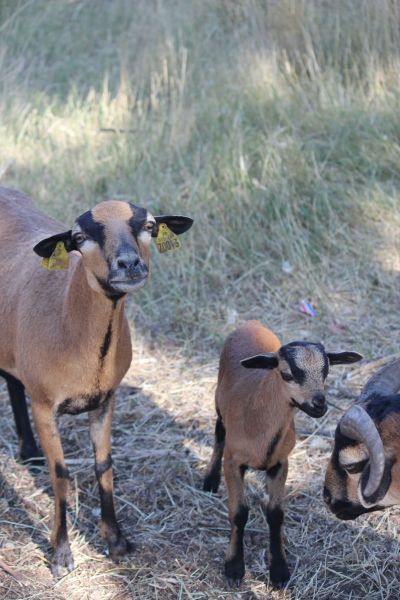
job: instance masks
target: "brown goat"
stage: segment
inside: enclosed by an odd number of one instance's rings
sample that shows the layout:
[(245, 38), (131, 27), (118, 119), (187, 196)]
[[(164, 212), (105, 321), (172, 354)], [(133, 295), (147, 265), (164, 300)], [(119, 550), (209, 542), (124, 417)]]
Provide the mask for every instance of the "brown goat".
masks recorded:
[(292, 342), (282, 347), (278, 338), (258, 321), (249, 321), (228, 336), (221, 354), (217, 388), (215, 397), (217, 414), (214, 451), (204, 481), (203, 490), (217, 492), (220, 481), (222, 456), (224, 460), (224, 472), (228, 494), (231, 535), (225, 565), (225, 573), (229, 585), (239, 586), (245, 571), (243, 545), (244, 530), (248, 516), (248, 509), (244, 493), (244, 474), (247, 468), (265, 471), (269, 498), (266, 513), (270, 534), (270, 579), (272, 584), (279, 587), (285, 585), (290, 576), (282, 543), (284, 488), (288, 467), (288, 457), (295, 444), (294, 408), (299, 408), (311, 416), (318, 418), (324, 415), (327, 409), (324, 392), (324, 382), (328, 374), (330, 364), (345, 364), (360, 360), (362, 356), (354, 352), (326, 353), (322, 345), (305, 342)]
[[(21, 193), (0, 187), (0, 340), (0, 374), (6, 379), (16, 423), (22, 459), (36, 458), (39, 454), (29, 422), (24, 391), (29, 395), (32, 405), (32, 413), (41, 446), (47, 459), (55, 500), (55, 516), (51, 539), (53, 548), (52, 572), (59, 576), (62, 567), (74, 568), (68, 538), (66, 520), (66, 500), (68, 485), (68, 471), (65, 464), (56, 418), (60, 413), (76, 414), (89, 411), (90, 433), (95, 455), (95, 469), (98, 480), (101, 504), (101, 529), (113, 558), (124, 555), (131, 547), (121, 532), (114, 511), (111, 448), (111, 423), (115, 400), (114, 393), (131, 362), (131, 348), (129, 327), (124, 311), (126, 293), (139, 288), (145, 283), (149, 270), (150, 240), (156, 236), (161, 222), (178, 235), (191, 227), (192, 220), (186, 217), (152, 216), (147, 210), (126, 202), (114, 201), (104, 202), (77, 218), (72, 230), (64, 231), (63, 225), (40, 212), (31, 200)], [(53, 271), (41, 268), (37, 254), (45, 259), (51, 258), (60, 244), (67, 261), (71, 250), (69, 269)]]

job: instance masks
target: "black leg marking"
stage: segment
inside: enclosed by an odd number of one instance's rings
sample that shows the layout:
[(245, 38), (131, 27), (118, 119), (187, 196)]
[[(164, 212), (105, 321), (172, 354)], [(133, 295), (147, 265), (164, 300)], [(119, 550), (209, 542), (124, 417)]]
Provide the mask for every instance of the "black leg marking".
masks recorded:
[(69, 479), (69, 473), (67, 468), (63, 466), (58, 462), (56, 462), (55, 465), (55, 469), (56, 477), (60, 479)]
[(135, 546), (127, 540), (122, 534), (116, 518), (113, 497), (113, 493), (104, 489), (100, 481), (99, 482), (99, 487), (101, 507), (102, 522), (107, 528), (107, 533), (106, 537), (109, 550), (110, 557), (115, 560), (133, 551)]
[(66, 500), (61, 500), (59, 504), (60, 517), (57, 531), (55, 541), (51, 563), (51, 569), (53, 576), (60, 577), (62, 573), (62, 568), (66, 567), (69, 572), (73, 571), (74, 565), (73, 560), (68, 540), (67, 531), (66, 508)]
[(248, 514), (249, 510), (247, 506), (241, 505), (233, 520), (233, 524), (231, 536), (235, 536), (235, 546), (232, 556), (225, 563), (225, 575), (230, 587), (239, 587), (245, 572), (243, 539), (245, 527), (248, 519)]
[(273, 479), (278, 475), (280, 470), (282, 466), (280, 462), (279, 462), (272, 466), (271, 468), (267, 469), (267, 475), (272, 479)]
[(290, 573), (287, 564), (282, 545), (282, 538), (281, 533), (284, 517), (284, 512), (280, 506), (277, 506), (272, 509), (267, 509), (266, 514), (270, 532), (270, 576), (271, 584), (276, 587), (282, 587), (286, 584), (290, 577)]
[(203, 483), (203, 490), (209, 492), (217, 493), (221, 478), (221, 473), (222, 457), (224, 448), (226, 431), (220, 414), (218, 412), (215, 428), (215, 437), (213, 455), (211, 459), (209, 467)]
[(106, 459), (106, 460), (100, 463), (95, 462), (95, 470), (97, 478), (98, 479), (100, 479), (102, 475), (112, 467), (112, 458), (110, 454), (109, 453)]
[(44, 464), (43, 456), (37, 445), (32, 431), (27, 408), (24, 387), (21, 381), (4, 371), (0, 369), (0, 376), (6, 379), (7, 386), (9, 394), (18, 436), (20, 449), (20, 457), (23, 461), (27, 461), (34, 459), (35, 465)]

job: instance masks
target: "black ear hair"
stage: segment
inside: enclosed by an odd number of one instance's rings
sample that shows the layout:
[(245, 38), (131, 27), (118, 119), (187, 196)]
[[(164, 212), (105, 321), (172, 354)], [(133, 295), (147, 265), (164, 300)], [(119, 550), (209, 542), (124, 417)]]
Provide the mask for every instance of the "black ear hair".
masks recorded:
[(274, 353), (266, 353), (257, 355), (241, 360), (241, 365), (246, 368), (269, 369), (275, 369), (278, 365), (278, 356)]
[(356, 352), (344, 351), (345, 352), (334, 353), (326, 352), (330, 365), (348, 364), (352, 363), (357, 362), (364, 358), (362, 355)]
[(68, 230), (59, 234), (57, 234), (40, 241), (39, 243), (35, 245), (33, 249), (36, 254), (43, 258), (49, 258), (53, 253), (55, 249), (56, 245), (59, 241), (63, 241), (67, 252), (69, 252), (76, 249), (75, 245), (72, 239), (72, 230)]
[(182, 234), (189, 230), (193, 223), (193, 219), (185, 216), (165, 215), (159, 216), (154, 216), (157, 224), (165, 223), (171, 231), (177, 235)]

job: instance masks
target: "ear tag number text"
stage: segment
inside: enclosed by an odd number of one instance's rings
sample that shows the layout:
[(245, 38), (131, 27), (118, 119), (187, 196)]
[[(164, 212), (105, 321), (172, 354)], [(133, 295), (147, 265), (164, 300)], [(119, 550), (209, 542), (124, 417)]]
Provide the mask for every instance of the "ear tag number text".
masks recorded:
[(181, 245), (177, 236), (169, 229), (165, 223), (161, 223), (159, 226), (156, 242), (157, 248), (160, 253), (165, 253), (165, 252), (178, 249)]

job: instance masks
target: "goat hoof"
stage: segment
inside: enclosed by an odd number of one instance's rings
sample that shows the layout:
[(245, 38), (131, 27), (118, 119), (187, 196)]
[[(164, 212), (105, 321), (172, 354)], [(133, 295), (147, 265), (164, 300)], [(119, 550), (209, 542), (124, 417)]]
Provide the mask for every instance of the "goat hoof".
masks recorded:
[(66, 568), (69, 573), (74, 569), (74, 563), (71, 551), (68, 542), (65, 542), (60, 545), (54, 550), (51, 562), (51, 572), (55, 578), (60, 578), (62, 574), (63, 568)]
[(111, 544), (108, 544), (109, 554), (110, 558), (117, 561), (118, 559), (123, 557), (131, 553), (136, 549), (133, 543), (128, 541), (123, 535), (120, 535), (117, 541)]
[(237, 579), (227, 578), (227, 584), (230, 589), (235, 589), (235, 588), (239, 589), (240, 588), (242, 579)]
[(270, 582), (271, 586), (276, 587), (274, 588), (280, 589), (286, 586), (290, 578), (290, 572), (286, 563), (279, 563), (275, 565), (271, 565), (270, 570)]
[(244, 561), (236, 558), (225, 561), (225, 574), (228, 586), (231, 588), (239, 588), (245, 573), (245, 568)]
[(214, 477), (210, 476), (206, 476), (204, 480), (203, 485), (203, 491), (208, 492), (217, 493), (218, 491), (220, 481)]

